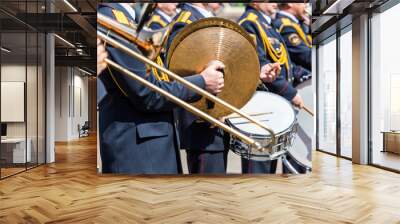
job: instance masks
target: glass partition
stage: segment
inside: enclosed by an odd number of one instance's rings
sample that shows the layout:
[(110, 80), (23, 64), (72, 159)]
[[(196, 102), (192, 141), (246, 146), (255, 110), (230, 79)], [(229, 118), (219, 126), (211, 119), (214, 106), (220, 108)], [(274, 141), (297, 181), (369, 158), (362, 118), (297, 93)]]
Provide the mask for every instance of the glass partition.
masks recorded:
[(27, 142), (26, 108), (27, 70), (26, 60), (27, 60), (26, 36), (25, 32), (18, 33), (14, 32), (6, 33), (2, 32), (1, 37), (2, 54), (1, 61), (1, 104), (0, 108), (1, 112), (2, 136), (1, 143), (1, 153), (2, 163), (1, 170), (2, 178), (22, 171), (26, 169), (26, 162), (30, 162), (31, 157), (30, 142)]
[[(0, 79), (1, 83), (0, 88), (1, 92), (0, 103), (1, 138), (0, 151), (0, 178), (4, 178), (11, 175), (21, 172), (45, 162), (45, 68), (44, 70), (46, 56), (45, 49), (46, 40), (44, 34), (36, 30), (23, 22), (26, 18), (26, 12), (31, 13), (36, 13), (43, 10), (44, 1), (0, 1), (0, 9), (0, 44), (1, 48), (0, 65)], [(6, 13), (10, 11), (14, 13)]]

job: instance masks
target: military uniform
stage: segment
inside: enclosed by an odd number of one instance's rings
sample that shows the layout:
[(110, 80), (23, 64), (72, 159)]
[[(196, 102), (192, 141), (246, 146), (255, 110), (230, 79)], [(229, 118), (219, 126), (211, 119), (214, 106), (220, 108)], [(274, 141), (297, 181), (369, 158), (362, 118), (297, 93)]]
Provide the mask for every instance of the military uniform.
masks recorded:
[[(250, 35), (254, 39), (261, 67), (269, 63), (279, 62), (281, 65), (281, 72), (272, 83), (264, 83), (268, 90), (272, 92), (280, 95), (290, 101), (296, 96), (297, 91), (293, 86), (294, 77), (293, 76), (294, 69), (300, 69), (295, 67), (291, 60), (286, 46), (281, 36), (271, 23), (271, 18), (250, 6), (247, 6), (245, 12), (239, 19), (239, 23)], [(276, 170), (277, 160), (272, 161), (260, 162), (249, 160), (242, 158), (242, 173), (275, 173)], [(298, 72), (305, 72), (301, 68)], [(287, 172), (286, 168), (284, 166), (284, 172)], [(292, 158), (288, 158), (289, 162)]]
[(172, 18), (165, 14), (165, 13), (158, 9), (156, 9), (153, 13), (150, 19), (147, 23), (147, 27), (148, 27), (153, 30), (155, 30), (163, 28), (167, 26), (172, 20)]
[[(147, 23), (147, 27), (153, 30), (156, 30), (161, 29), (166, 27), (171, 23), (172, 19), (172, 18), (167, 15), (157, 8), (153, 13), (148, 22)], [(155, 62), (159, 65), (164, 67), (165, 53), (165, 49), (161, 49), (161, 50), (160, 54), (156, 57)], [(162, 72), (159, 72), (156, 68), (152, 68), (153, 73), (157, 76), (161, 78), (160, 79), (165, 81), (169, 81), (168, 75)]]
[[(104, 173), (156, 174), (176, 174), (181, 171), (172, 110), (177, 107), (176, 105), (163, 96), (151, 90), (124, 74), (110, 67), (99, 76), (107, 90), (107, 94), (99, 104), (99, 124), (102, 166)], [(170, 82), (160, 81), (153, 73), (147, 74), (145, 64), (137, 60), (133, 57), (109, 45), (106, 49), (110, 59), (184, 101), (193, 102), (201, 97), (177, 82)], [(99, 4), (98, 11), (128, 26), (134, 23), (134, 19), (119, 3)], [(193, 75), (185, 79), (200, 87), (205, 88), (204, 79), (199, 75)], [(133, 50), (139, 52), (134, 44), (126, 45)]]
[(284, 11), (281, 11), (277, 13), (276, 17), (273, 22), (274, 27), (279, 31), (285, 42), (289, 52), (291, 58), (294, 63), (303, 67), (308, 70), (311, 70), (311, 56), (312, 42), (311, 37), (308, 33), (310, 28), (301, 22), (294, 16)]
[[(179, 129), (181, 144), (181, 149), (186, 149), (188, 166), (190, 173), (225, 173), (226, 171), (227, 150), (224, 146), (227, 140), (227, 137), (221, 128), (212, 128), (209, 122), (199, 121), (198, 117), (183, 109), (177, 109), (176, 112), (180, 122)], [(180, 5), (181, 9), (181, 12), (175, 16), (170, 35), (167, 42), (167, 49), (168, 49), (174, 38), (185, 26), (193, 22), (213, 15), (207, 11), (202, 11), (190, 4), (185, 3)]]

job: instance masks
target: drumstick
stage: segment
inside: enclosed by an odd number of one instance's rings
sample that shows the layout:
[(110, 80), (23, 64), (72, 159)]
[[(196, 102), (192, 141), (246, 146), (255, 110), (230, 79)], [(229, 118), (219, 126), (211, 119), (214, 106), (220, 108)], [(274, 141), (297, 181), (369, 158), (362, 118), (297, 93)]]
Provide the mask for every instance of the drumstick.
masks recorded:
[[(256, 116), (268, 114), (272, 114), (274, 112), (262, 112), (258, 113), (248, 114), (250, 116)], [(237, 116), (233, 115), (231, 116), (226, 117), (229, 118), (239, 118), (242, 116), (239, 116), (235, 115)]]
[(305, 106), (303, 106), (302, 109), (312, 116), (314, 116), (314, 114), (310, 109)]

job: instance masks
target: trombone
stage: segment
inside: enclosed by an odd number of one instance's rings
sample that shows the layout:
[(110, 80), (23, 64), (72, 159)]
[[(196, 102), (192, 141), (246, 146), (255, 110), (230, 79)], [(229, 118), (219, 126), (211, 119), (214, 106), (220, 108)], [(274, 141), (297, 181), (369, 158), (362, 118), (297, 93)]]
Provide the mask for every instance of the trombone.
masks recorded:
[(106, 63), (144, 85), (148, 88), (159, 93), (170, 100), (192, 113), (213, 124), (221, 128), (225, 131), (239, 138), (254, 149), (262, 152), (276, 144), (276, 137), (274, 131), (260, 122), (241, 111), (237, 108), (195, 85), (169, 70), (159, 65), (148, 58), (110, 37), (110, 34), (115, 37), (136, 43), (146, 55), (154, 55), (154, 52), (157, 52), (157, 47), (151, 47), (153, 38), (150, 38), (146, 41), (140, 38), (135, 29), (135, 27), (131, 28), (117, 22), (113, 19), (98, 13), (97, 18), (98, 27), (97, 36), (106, 43), (126, 53), (166, 74), (171, 78), (181, 83), (193, 91), (201, 95), (214, 103), (218, 103), (228, 108), (233, 112), (248, 120), (267, 131), (271, 134), (271, 141), (265, 146), (260, 145), (260, 143), (213, 117), (155, 85), (138, 75), (109, 59), (106, 59)]

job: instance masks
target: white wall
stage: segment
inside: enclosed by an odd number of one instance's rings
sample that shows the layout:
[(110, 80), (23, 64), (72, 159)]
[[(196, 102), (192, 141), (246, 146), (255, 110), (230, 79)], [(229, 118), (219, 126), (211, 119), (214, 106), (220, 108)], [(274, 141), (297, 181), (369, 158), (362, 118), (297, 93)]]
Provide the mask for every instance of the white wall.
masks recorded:
[[(7, 65), (2, 65), (1, 68), (1, 81), (14, 81), (25, 82), (26, 70), (25, 64), (23, 65), (14, 64), (11, 64)], [(10, 122), (12, 123), (7, 123), (7, 136), (10, 137), (25, 137), (25, 122)], [(7, 108), (1, 108), (1, 110), (7, 110)]]
[(68, 132), (69, 124), (68, 126), (69, 108), (69, 88), (70, 78), (69, 69), (66, 67), (56, 67), (55, 70), (55, 141), (68, 141)]
[[(43, 80), (44, 76), (41, 66), (31, 65), (25, 66), (25, 64), (3, 64), (1, 67), (1, 78), (2, 82), (24, 82), (26, 87), (26, 104), (21, 108), (23, 113), (27, 116), (25, 121), (21, 122), (7, 122), (7, 137), (12, 138), (25, 138), (25, 134), (29, 140), (31, 150), (32, 160), (34, 163), (38, 157), (40, 163), (44, 163), (44, 132), (45, 134), (44, 127), (45, 122), (44, 119), (44, 97)], [(2, 107), (1, 110), (13, 110), (9, 107)], [(6, 111), (9, 112), (13, 111)]]
[(67, 67), (56, 67), (56, 75), (55, 108), (55, 141), (67, 141), (79, 138), (78, 125), (83, 125), (88, 119), (88, 78), (82, 75), (85, 75), (75, 68)]

